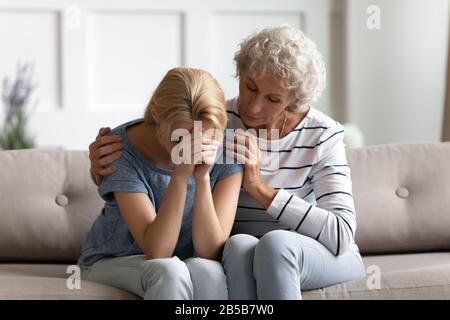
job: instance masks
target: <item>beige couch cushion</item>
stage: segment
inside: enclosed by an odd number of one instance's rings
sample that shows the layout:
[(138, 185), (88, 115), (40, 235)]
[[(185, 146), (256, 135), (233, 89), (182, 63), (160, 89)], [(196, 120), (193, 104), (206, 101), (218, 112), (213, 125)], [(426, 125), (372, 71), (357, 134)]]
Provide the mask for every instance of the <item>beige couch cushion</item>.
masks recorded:
[(450, 143), (408, 144), (375, 146), (347, 151), (348, 159), (352, 171), (353, 191), (357, 214), (358, 228), (357, 226), (356, 240), (363, 254), (423, 251), (434, 250), (450, 250)]
[(18, 150), (20, 151), (0, 151), (0, 261), (76, 261), (80, 254), (82, 242), (94, 219), (100, 212), (103, 202), (97, 193), (97, 189), (90, 179), (88, 170), (89, 166), (87, 152), (71, 151)]
[[(353, 190), (357, 212), (358, 226), (356, 239), (362, 253), (378, 253), (441, 250), (450, 249), (450, 143), (433, 144), (387, 145), (351, 150), (347, 153), (352, 172)], [(103, 203), (90, 179), (88, 153), (84, 151), (65, 151), (22, 150), (18, 151), (0, 151), (0, 261), (62, 261), (76, 261), (79, 256), (82, 242), (93, 221), (100, 212)]]
[(373, 282), (373, 271), (370, 272), (369, 278), (340, 284), (322, 289), (307, 291), (303, 292), (303, 298), (312, 300), (319, 299), (445, 299), (450, 297), (450, 252), (445, 252), (441, 253), (433, 253), (411, 254), (391, 255), (369, 256), (363, 258), (365, 266), (370, 270), (369, 266), (377, 266), (381, 272), (379, 289), (372, 286), (377, 282)]
[(0, 300), (9, 299), (104, 299), (121, 300), (140, 299), (139, 297), (125, 291), (119, 289), (88, 281), (81, 281), (80, 289), (68, 289), (66, 283), (69, 274), (66, 273), (67, 265), (59, 264), (0, 264)]
[[(302, 293), (304, 299), (433, 299), (442, 299), (450, 296), (450, 252), (434, 253), (369, 256), (363, 258), (366, 267), (377, 266), (381, 272), (379, 289), (370, 289), (367, 284), (367, 279), (349, 282), (321, 289), (306, 291)], [(67, 265), (59, 264), (0, 264), (0, 299), (141, 299), (128, 292), (111, 287), (87, 281), (81, 281), (81, 289), (68, 290), (66, 286), (66, 280), (68, 276), (66, 272)]]

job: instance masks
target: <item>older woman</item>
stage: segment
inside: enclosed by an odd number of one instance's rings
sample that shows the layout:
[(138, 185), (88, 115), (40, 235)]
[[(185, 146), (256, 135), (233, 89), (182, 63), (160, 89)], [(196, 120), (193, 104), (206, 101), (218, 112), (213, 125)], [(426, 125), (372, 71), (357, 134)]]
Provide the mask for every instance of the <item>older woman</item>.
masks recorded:
[[(228, 102), (229, 128), (237, 129), (227, 145), (228, 152), (245, 164), (244, 177), (232, 236), (225, 245), (222, 260), (226, 275), (230, 299), (301, 299), (301, 291), (323, 287), (363, 277), (366, 272), (354, 238), (356, 227), (356, 214), (352, 196), (351, 179), (343, 142), (344, 131), (342, 125), (313, 107), (325, 86), (325, 66), (315, 44), (299, 30), (288, 26), (266, 28), (244, 40), (235, 56), (239, 81), (239, 96)], [(108, 171), (103, 166), (112, 158), (116, 157), (114, 147), (102, 147), (101, 135), (108, 130), (101, 130), (99, 137), (91, 146), (91, 161), (93, 178), (98, 182)]]
[[(245, 146), (232, 144), (228, 146), (237, 159), (245, 162), (244, 178), (233, 233), (241, 233), (230, 238), (225, 247), (222, 260), (227, 277), (230, 299), (301, 299), (301, 291), (323, 287), (365, 276), (364, 266), (354, 239), (356, 228), (356, 219), (351, 187), (350, 170), (347, 164), (343, 141), (344, 131), (343, 126), (310, 105), (317, 100), (325, 85), (325, 66), (314, 43), (299, 30), (286, 26), (264, 29), (244, 40), (235, 56), (239, 81), (239, 97), (228, 102), (229, 127), (238, 128), (235, 141), (241, 141), (247, 137)], [(268, 140), (243, 132), (247, 128), (256, 129), (259, 134), (265, 129), (278, 133), (278, 140), (267, 133)]]

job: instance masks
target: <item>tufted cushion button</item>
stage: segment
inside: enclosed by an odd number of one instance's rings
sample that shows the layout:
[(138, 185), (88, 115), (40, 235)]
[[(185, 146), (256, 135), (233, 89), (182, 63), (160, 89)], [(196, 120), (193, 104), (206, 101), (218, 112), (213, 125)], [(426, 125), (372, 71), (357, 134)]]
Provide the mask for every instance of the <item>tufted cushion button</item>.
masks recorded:
[(55, 200), (57, 204), (61, 206), (65, 206), (68, 205), (69, 201), (67, 197), (63, 194), (59, 195), (58, 195)]
[(397, 196), (401, 198), (407, 198), (409, 195), (409, 190), (404, 187), (399, 187), (396, 191)]

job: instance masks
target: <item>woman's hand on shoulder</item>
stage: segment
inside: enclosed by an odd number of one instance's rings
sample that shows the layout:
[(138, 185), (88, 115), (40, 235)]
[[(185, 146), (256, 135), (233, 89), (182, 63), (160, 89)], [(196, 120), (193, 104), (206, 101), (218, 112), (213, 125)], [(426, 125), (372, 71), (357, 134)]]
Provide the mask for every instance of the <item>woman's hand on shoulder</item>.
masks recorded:
[(228, 154), (232, 155), (234, 159), (238, 161), (238, 163), (244, 164), (244, 175), (242, 183), (242, 187), (249, 191), (250, 188), (257, 187), (262, 181), (260, 174), (260, 168), (261, 154), (256, 137), (240, 129), (237, 129), (234, 135), (227, 137), (227, 142), (226, 146)]
[(121, 157), (123, 146), (121, 142), (121, 137), (117, 135), (108, 136), (107, 134), (112, 130), (108, 127), (106, 128), (101, 128), (94, 142), (89, 145), (90, 173), (94, 181), (98, 186), (102, 182), (103, 176), (109, 175), (115, 171), (115, 166), (107, 166)]

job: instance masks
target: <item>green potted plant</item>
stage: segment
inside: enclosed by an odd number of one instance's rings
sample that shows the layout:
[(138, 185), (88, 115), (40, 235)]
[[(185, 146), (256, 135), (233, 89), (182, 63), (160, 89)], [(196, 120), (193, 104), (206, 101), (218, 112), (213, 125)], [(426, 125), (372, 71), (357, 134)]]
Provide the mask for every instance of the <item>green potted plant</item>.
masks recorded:
[(16, 79), (11, 82), (8, 78), (4, 78), (3, 83), (2, 97), (3, 105), (6, 109), (5, 117), (3, 125), (0, 129), (0, 149), (21, 149), (34, 148), (35, 144), (33, 137), (29, 135), (27, 127), (30, 115), (27, 111), (27, 106), (30, 100), (31, 93), (33, 92), (36, 87), (31, 81), (33, 70), (32, 65), (25, 63), (22, 65), (18, 63), (17, 68)]

